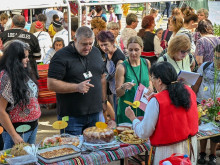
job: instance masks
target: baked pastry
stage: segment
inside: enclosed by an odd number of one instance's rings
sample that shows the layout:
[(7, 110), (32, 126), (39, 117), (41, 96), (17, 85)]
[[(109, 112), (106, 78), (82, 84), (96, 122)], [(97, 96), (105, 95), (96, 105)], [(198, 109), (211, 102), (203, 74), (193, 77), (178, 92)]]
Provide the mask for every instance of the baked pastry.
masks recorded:
[(12, 148), (10, 152), (11, 155), (18, 156), (27, 155), (27, 153), (23, 148), (26, 146), (30, 146), (30, 144), (26, 143), (22, 142), (24, 143), (15, 144)]
[(76, 152), (74, 149), (70, 148), (63, 148), (61, 149), (60, 149), (49, 151), (42, 153), (40, 153), (41, 156), (48, 159), (54, 158), (67, 155), (72, 154)]
[(114, 134), (113, 129), (109, 128), (105, 128), (105, 129), (98, 128), (94, 126), (95, 127), (90, 127), (84, 130), (83, 132), (83, 136), (86, 142), (91, 143), (99, 144), (102, 143), (107, 143), (111, 142), (114, 138)]

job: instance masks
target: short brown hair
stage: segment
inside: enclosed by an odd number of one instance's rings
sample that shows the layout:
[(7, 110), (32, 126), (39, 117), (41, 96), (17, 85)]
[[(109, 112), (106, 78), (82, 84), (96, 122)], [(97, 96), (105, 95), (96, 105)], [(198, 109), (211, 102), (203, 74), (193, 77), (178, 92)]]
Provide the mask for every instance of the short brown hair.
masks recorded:
[(180, 16), (181, 14), (181, 10), (178, 8), (174, 8), (172, 11), (172, 16)]
[(189, 50), (191, 47), (191, 43), (189, 37), (185, 34), (181, 34), (183, 35), (178, 35), (176, 36), (172, 39), (171, 40), (168, 46), (168, 49), (167, 54), (172, 58), (174, 57), (176, 53), (182, 50)]
[(102, 30), (106, 30), (106, 22), (100, 17), (96, 17), (92, 19), (91, 22), (91, 28), (96, 28), (100, 30), (101, 31)]
[(133, 14), (135, 13), (131, 13), (127, 15), (126, 19), (126, 23), (127, 25), (131, 25), (133, 23), (131, 22), (136, 22), (137, 20), (137, 15)]
[(199, 11), (198, 9), (197, 14), (204, 13), (207, 19), (209, 15), (209, 14), (208, 10), (203, 8), (199, 9)]
[(0, 16), (0, 20), (2, 21), (3, 20), (8, 20), (8, 15), (6, 13), (2, 13)]
[(181, 28), (182, 28), (184, 24), (183, 23), (183, 18), (179, 16), (172, 16), (171, 22), (173, 26), (173, 32), (175, 32), (175, 33), (179, 31), (180, 29)]
[(191, 10), (187, 10), (185, 13), (184, 19), (184, 23), (189, 24), (190, 21), (198, 22), (198, 17), (195, 13), (190, 11)]
[(138, 36), (133, 36), (129, 38), (127, 42), (127, 48), (128, 46), (128, 45), (132, 43), (136, 43), (140, 45), (141, 48), (143, 48), (143, 40)]

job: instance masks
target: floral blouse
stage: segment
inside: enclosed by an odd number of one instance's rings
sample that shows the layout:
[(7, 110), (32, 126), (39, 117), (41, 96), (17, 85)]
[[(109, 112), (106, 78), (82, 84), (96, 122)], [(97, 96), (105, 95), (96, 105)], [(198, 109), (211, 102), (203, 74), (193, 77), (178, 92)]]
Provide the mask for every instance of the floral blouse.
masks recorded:
[(40, 116), (41, 114), (40, 107), (38, 101), (38, 89), (36, 84), (30, 79), (28, 80), (27, 84), (29, 88), (28, 91), (29, 101), (24, 109), (20, 106), (17, 104), (15, 104), (15, 101), (13, 97), (12, 90), (11, 81), (6, 71), (4, 70), (3, 69), (0, 73), (0, 96), (4, 97), (8, 102), (9, 103), (6, 109), (7, 113), (8, 113), (12, 123), (23, 122), (29, 122), (37, 120)]

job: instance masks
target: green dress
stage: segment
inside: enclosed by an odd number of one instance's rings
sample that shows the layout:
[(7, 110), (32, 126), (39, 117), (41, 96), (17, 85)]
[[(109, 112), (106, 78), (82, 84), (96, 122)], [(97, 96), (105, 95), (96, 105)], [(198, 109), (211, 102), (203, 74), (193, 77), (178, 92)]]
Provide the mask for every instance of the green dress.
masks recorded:
[[(132, 79), (136, 85), (129, 90), (125, 92), (125, 94), (119, 98), (118, 102), (117, 115), (117, 124), (122, 123), (131, 123), (131, 122), (125, 115), (125, 108), (129, 106), (130, 105), (125, 104), (124, 101), (125, 100), (132, 102), (134, 101), (134, 97), (137, 89), (138, 87), (138, 83), (136, 78), (128, 61), (126, 60), (123, 62), (126, 69), (125, 80), (125, 82), (132, 82)], [(145, 59), (141, 58), (141, 68), (140, 65), (132, 68), (136, 74), (139, 82), (140, 72), (140, 67), (141, 69), (141, 84), (142, 84), (147, 87), (149, 86), (149, 76), (147, 64)], [(144, 116), (144, 111), (138, 108), (137, 111), (137, 116)], [(136, 109), (132, 107), (130, 107), (134, 110), (136, 116)]]

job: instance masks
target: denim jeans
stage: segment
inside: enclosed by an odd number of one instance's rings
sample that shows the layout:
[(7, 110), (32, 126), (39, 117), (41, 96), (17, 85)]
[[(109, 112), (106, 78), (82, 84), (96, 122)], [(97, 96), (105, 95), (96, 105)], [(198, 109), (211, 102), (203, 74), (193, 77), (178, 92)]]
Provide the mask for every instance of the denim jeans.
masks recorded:
[[(65, 133), (67, 133), (73, 135), (82, 135), (83, 131), (85, 128), (95, 126), (95, 124), (98, 120), (99, 122), (99, 113), (100, 115), (99, 111), (98, 113), (91, 114), (89, 115), (85, 115), (77, 117), (69, 116), (68, 126), (65, 129)], [(60, 116), (58, 116), (58, 120), (62, 120), (62, 117)], [(62, 128), (61, 133), (64, 133), (64, 129), (63, 130)]]
[[(19, 135), (23, 138), (24, 142), (26, 142), (30, 144), (35, 144), (37, 131), (38, 129), (38, 125), (34, 130), (24, 133), (24, 137), (23, 134), (21, 134)], [(14, 143), (11, 137), (8, 132), (4, 131), (2, 134), (3, 139), (4, 143), (4, 150), (10, 148), (12, 148), (14, 144)]]

